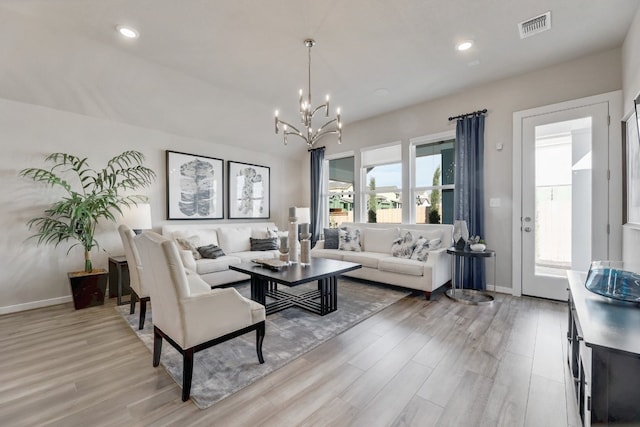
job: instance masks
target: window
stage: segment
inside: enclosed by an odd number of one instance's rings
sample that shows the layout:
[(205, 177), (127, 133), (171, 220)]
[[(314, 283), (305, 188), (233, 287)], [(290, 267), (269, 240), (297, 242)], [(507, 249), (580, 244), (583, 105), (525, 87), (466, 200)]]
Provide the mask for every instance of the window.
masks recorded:
[(329, 207), (329, 227), (334, 228), (339, 227), (342, 222), (354, 222), (354, 156), (334, 159), (328, 161), (329, 179), (329, 189), (327, 206)]
[(362, 151), (362, 193), (366, 210), (364, 217), (368, 223), (402, 223), (402, 157), (401, 144), (398, 143), (388, 146), (366, 150)]
[(455, 160), (454, 151), (454, 139), (447, 139), (421, 144), (417, 144), (412, 147), (415, 149), (414, 162), (415, 177), (411, 199), (415, 204), (415, 223), (453, 224), (454, 183), (454, 164)]

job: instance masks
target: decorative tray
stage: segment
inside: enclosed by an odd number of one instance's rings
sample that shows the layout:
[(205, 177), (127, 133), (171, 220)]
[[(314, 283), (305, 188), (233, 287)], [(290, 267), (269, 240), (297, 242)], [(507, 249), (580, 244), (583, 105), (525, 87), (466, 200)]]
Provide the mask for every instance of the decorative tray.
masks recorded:
[(277, 259), (272, 259), (267, 258), (263, 259), (255, 259), (251, 261), (253, 262), (269, 269), (277, 271), (288, 265), (289, 264), (285, 262)]

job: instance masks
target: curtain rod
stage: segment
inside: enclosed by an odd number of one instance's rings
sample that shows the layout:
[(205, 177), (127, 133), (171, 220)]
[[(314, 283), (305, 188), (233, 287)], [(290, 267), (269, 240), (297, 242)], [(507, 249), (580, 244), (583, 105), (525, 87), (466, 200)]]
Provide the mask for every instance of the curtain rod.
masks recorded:
[(450, 121), (458, 119), (463, 118), (470, 116), (483, 114), (487, 113), (487, 109), (485, 108), (486, 109), (479, 110), (469, 113), (459, 115), (450, 117), (447, 119)]
[(323, 149), (327, 148), (325, 146), (321, 146), (321, 147), (310, 148), (306, 151), (311, 152), (317, 150)]

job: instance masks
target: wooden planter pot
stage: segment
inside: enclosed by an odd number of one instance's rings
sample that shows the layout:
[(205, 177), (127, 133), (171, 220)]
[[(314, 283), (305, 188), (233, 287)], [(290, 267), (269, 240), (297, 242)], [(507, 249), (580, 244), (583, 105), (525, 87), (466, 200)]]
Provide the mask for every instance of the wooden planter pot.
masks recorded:
[(103, 269), (94, 269), (91, 273), (81, 272), (76, 272), (68, 273), (73, 299), (75, 309), (81, 309), (93, 306), (104, 305), (108, 275), (107, 271)]

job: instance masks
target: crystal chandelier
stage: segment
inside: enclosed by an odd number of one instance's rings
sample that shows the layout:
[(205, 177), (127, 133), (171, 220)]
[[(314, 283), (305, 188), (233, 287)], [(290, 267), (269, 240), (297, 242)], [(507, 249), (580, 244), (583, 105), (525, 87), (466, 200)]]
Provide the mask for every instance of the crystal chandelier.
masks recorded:
[(308, 49), (308, 92), (305, 99), (302, 88), (299, 92), (299, 112), (303, 126), (302, 131), (289, 123), (279, 119), (277, 109), (275, 113), (275, 133), (278, 134), (280, 129), (278, 125), (282, 124), (283, 136), (284, 145), (288, 144), (288, 135), (294, 135), (302, 138), (310, 148), (317, 142), (325, 136), (331, 134), (337, 134), (338, 138), (338, 143), (341, 143), (342, 133), (342, 125), (340, 115), (340, 107), (336, 111), (336, 118), (328, 121), (318, 128), (314, 129), (312, 125), (312, 120), (315, 114), (320, 111), (324, 111), (324, 116), (329, 118), (329, 95), (326, 95), (325, 103), (313, 109), (311, 106), (311, 48), (317, 43), (312, 39), (307, 39), (303, 42)]

